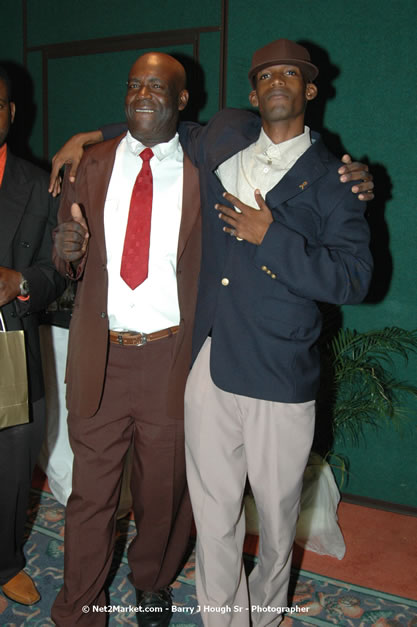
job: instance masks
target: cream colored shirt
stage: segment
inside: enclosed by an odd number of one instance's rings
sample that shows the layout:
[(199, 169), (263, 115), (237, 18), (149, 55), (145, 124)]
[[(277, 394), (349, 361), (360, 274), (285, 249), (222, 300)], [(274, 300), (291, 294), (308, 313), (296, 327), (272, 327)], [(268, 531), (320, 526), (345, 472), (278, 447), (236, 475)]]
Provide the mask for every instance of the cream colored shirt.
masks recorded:
[(278, 144), (274, 144), (262, 128), (258, 140), (243, 150), (234, 155), (219, 166), (216, 172), (226, 190), (237, 197), (244, 203), (258, 209), (254, 194), (255, 189), (260, 189), (263, 198), (283, 177), (299, 158), (311, 145), (310, 130), (306, 125), (302, 134)]
[(133, 291), (120, 276), (120, 269), (131, 196), (134, 183), (143, 163), (139, 154), (145, 147), (128, 133), (117, 148), (113, 170), (108, 189), (104, 211), (104, 221), (109, 283), (108, 290), (108, 304), (109, 326), (112, 330), (129, 330), (148, 333), (179, 324), (180, 317), (177, 288), (176, 271), (178, 240), (182, 207), (183, 169), (183, 152), (177, 135), (168, 142), (159, 144), (152, 148), (154, 155), (150, 161), (153, 178), (153, 197), (148, 278)]

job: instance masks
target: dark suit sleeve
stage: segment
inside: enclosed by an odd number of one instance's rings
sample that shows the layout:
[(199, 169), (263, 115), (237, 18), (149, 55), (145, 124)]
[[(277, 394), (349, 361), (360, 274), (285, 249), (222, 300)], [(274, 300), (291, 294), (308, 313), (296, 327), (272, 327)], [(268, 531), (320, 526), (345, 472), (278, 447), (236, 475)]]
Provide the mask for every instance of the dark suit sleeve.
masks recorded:
[(260, 128), (260, 121), (258, 116), (251, 112), (238, 109), (222, 109), (213, 116), (205, 126), (191, 122), (184, 122), (179, 125), (179, 134), (181, 142), (193, 164), (202, 169), (216, 167), (229, 156), (247, 146), (248, 142), (242, 137), (241, 128), (245, 127), (251, 140), (255, 141), (259, 134)]
[(181, 143), (194, 166), (198, 167), (200, 166), (204, 167), (203, 161), (205, 157), (204, 144), (209, 126), (202, 127), (200, 124), (191, 122), (182, 122), (179, 127), (179, 135)]
[(31, 263), (28, 267), (23, 267), (19, 268), (29, 285), (30, 295), (29, 300), (25, 301), (16, 300), (16, 307), (17, 311), (20, 316), (43, 310), (62, 293), (65, 288), (65, 281), (55, 269), (52, 259), (52, 232), (56, 225), (58, 204), (57, 199), (53, 198), (48, 192), (46, 179), (35, 183), (42, 186), (41, 197), (45, 207), (46, 220), (42, 240), (37, 243), (37, 251)]
[(255, 259), (260, 268), (267, 267), (292, 293), (307, 299), (337, 304), (353, 304), (361, 302), (366, 296), (372, 274), (372, 259), (369, 249), (369, 228), (364, 216), (364, 204), (350, 191), (350, 186), (337, 182), (329, 187), (323, 186), (315, 201), (325, 206), (329, 204), (329, 196), (333, 201), (333, 207), (323, 216), (322, 225), (317, 236), (313, 239), (281, 222), (278, 217), (270, 226), (261, 245), (257, 249)]
[(127, 122), (122, 122), (120, 123), (114, 123), (104, 126), (99, 129), (102, 133), (104, 141), (115, 138), (116, 137), (127, 131)]

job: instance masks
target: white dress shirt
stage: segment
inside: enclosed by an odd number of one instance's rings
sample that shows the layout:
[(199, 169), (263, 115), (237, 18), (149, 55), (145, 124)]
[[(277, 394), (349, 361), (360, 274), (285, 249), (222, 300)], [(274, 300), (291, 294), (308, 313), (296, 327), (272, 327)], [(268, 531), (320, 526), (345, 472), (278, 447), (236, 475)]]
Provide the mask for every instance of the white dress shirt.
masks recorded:
[(299, 158), (311, 145), (310, 130), (306, 125), (302, 134), (275, 145), (262, 128), (258, 140), (243, 150), (237, 153), (220, 165), (217, 170), (217, 174), (226, 190), (237, 197), (245, 204), (258, 209), (254, 194), (255, 189), (260, 189), (263, 198), (283, 177)]
[(149, 333), (179, 324), (180, 317), (177, 288), (176, 273), (177, 249), (182, 207), (183, 171), (183, 153), (177, 134), (169, 142), (158, 144), (152, 148), (154, 155), (150, 162), (153, 178), (153, 198), (148, 273), (147, 279), (133, 291), (120, 276), (120, 269), (131, 196), (134, 184), (143, 162), (139, 155), (146, 148), (129, 133), (122, 139), (116, 151), (114, 166), (108, 188), (104, 211), (104, 222), (109, 284), (108, 289), (108, 312), (110, 329), (120, 331), (128, 330)]

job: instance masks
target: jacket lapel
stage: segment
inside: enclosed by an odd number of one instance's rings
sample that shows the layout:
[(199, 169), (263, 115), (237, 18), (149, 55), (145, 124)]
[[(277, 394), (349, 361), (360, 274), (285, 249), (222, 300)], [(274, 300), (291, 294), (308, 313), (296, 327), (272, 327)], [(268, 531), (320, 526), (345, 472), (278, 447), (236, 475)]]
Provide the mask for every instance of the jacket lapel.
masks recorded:
[(97, 244), (103, 263), (107, 263), (105, 240), (104, 219), (104, 208), (109, 184), (114, 164), (116, 150), (124, 134), (120, 136), (105, 142), (99, 146), (87, 164), (85, 181), (88, 181), (85, 197), (88, 198), (89, 207), (87, 211), (89, 227), (95, 235)]
[(317, 139), (311, 146), (296, 162), (276, 186), (270, 190), (266, 196), (266, 204), (271, 207), (275, 207), (305, 191), (318, 179), (329, 171), (325, 164), (328, 160), (327, 154), (320, 139)]
[(178, 243), (177, 258), (177, 267), (180, 260), (194, 225), (199, 216), (200, 210), (199, 178), (197, 169), (193, 165), (188, 157), (184, 152), (183, 187), (182, 212)]
[(2, 184), (0, 188), (0, 217), (1, 221), (0, 238), (0, 265), (10, 252), (11, 248), (11, 243), (19, 226), (29, 199), (32, 185), (30, 181), (28, 182), (19, 168), (18, 163), (8, 149), (5, 171)]

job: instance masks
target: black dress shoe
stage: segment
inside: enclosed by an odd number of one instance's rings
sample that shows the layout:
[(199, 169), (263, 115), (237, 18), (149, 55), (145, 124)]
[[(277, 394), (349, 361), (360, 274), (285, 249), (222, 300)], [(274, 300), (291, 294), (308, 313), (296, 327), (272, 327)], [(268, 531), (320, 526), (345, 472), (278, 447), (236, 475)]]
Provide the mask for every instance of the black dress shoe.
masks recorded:
[(137, 614), (138, 624), (142, 627), (168, 627), (172, 614), (172, 593), (170, 587), (166, 587), (156, 591), (149, 592), (136, 589), (137, 605), (140, 609)]

